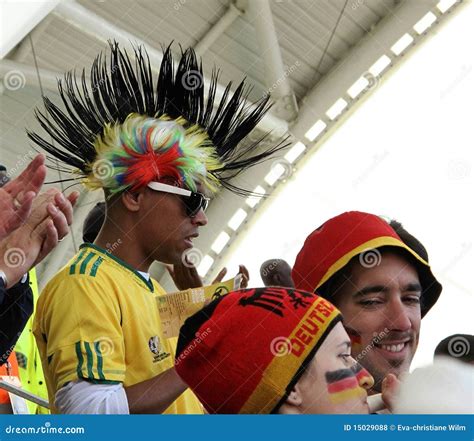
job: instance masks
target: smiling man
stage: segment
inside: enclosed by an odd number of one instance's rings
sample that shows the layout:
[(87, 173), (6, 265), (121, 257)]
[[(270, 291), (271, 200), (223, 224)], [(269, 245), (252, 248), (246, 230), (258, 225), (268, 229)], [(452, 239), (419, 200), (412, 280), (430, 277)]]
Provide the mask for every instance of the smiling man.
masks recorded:
[(170, 47), (165, 49), (158, 79), (154, 79), (146, 50), (140, 47), (134, 50), (135, 63), (116, 43), (110, 44), (110, 63), (101, 53), (92, 65), (89, 86), (84, 74), (81, 80), (69, 73), (59, 89), (65, 109), (61, 109), (45, 97), (46, 116), (38, 112), (38, 118), (42, 126), (55, 141), (54, 145), (36, 133), (28, 133), (31, 139), (62, 162), (60, 169), (68, 168), (89, 189), (103, 189), (106, 197), (106, 219), (94, 243), (83, 244), (75, 257), (48, 283), (39, 299), (34, 331), (43, 363), (50, 401), (55, 413), (202, 413), (198, 402), (175, 372), (173, 360), (174, 346), (164, 337), (155, 298), (166, 293), (147, 273), (154, 260), (170, 264), (182, 263), (207, 219), (204, 213), (209, 201), (208, 196), (223, 186), (240, 194), (247, 194), (245, 189), (235, 187), (230, 181), (232, 177), (278, 150), (278, 146), (252, 152), (256, 144), (237, 147), (268, 110), (268, 97), (264, 97), (252, 108), (245, 106), (246, 88), (243, 81), (231, 95), (229, 84), (220, 102), (214, 102), (218, 74), (213, 74), (205, 101), (202, 67), (191, 48), (182, 53), (176, 70)]
[(342, 312), (345, 326), (353, 343), (352, 354), (376, 379), (372, 391), (381, 392), (383, 379), (390, 373), (397, 375), (408, 371), (418, 345), (422, 318), (439, 298), (442, 288), (433, 275), (427, 261), (422, 257), (427, 257), (426, 252), (420, 243), (399, 226), (401, 238), (386, 221), (372, 214), (359, 212), (347, 212), (330, 219), (310, 235), (298, 255), (292, 273), (296, 288), (314, 291), (333, 302)]

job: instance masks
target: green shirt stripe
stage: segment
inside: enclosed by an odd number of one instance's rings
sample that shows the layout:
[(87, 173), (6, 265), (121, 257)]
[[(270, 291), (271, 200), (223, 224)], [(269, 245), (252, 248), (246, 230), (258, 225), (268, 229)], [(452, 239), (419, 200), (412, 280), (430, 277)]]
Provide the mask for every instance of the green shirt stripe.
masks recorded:
[(80, 268), (80, 274), (85, 274), (86, 270), (86, 268), (88, 264), (96, 254), (91, 252), (91, 253), (88, 254), (82, 262)]
[(136, 270), (132, 267), (117, 257), (110, 253), (106, 250), (94, 244), (86, 243), (80, 245), (79, 249), (86, 249), (88, 248), (93, 249), (105, 255), (109, 258), (128, 270), (132, 272), (141, 282), (145, 284), (152, 293), (154, 292), (154, 286), (151, 278), (148, 280), (144, 277)]
[(93, 369), (93, 356), (91, 348), (89, 343), (88, 342), (84, 342), (87, 358), (87, 364), (88, 378), (92, 380), (94, 379)]
[(76, 259), (72, 264), (70, 267), (69, 274), (71, 275), (75, 274), (76, 267), (79, 262), (83, 257), (86, 254), (87, 250), (82, 250)]
[(81, 349), (81, 342), (76, 342), (75, 347), (76, 353), (77, 359), (78, 357), (77, 374), (79, 378), (84, 378), (83, 374), (82, 373), (82, 368), (84, 360), (83, 357)]
[(98, 256), (98, 257), (94, 263), (91, 270), (90, 275), (90, 276), (95, 277), (97, 273), (98, 269), (100, 265), (103, 261), (103, 258), (100, 256)]

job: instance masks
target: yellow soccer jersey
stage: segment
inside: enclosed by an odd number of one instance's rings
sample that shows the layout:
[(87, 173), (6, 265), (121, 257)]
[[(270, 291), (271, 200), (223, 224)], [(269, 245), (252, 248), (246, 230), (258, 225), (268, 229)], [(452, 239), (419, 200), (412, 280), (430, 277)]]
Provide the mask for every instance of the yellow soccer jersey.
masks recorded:
[[(156, 303), (156, 295), (167, 295), (162, 288), (152, 278), (148, 281), (139, 273), (125, 263), (95, 245), (84, 244), (77, 255), (46, 285), (38, 301), (34, 327), (34, 331), (42, 361), (50, 403), (54, 404), (55, 393), (68, 382), (80, 379), (100, 383), (122, 383), (126, 387), (149, 379), (174, 366), (174, 347), (164, 337)], [(202, 407), (191, 391), (187, 390), (164, 413), (202, 413)]]

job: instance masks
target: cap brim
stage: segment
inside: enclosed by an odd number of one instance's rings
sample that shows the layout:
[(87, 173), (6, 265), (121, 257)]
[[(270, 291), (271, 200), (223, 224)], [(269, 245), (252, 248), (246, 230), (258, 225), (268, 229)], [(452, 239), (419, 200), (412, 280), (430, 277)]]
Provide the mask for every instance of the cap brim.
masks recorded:
[(337, 272), (349, 263), (352, 258), (368, 250), (372, 250), (388, 246), (400, 248), (404, 250), (411, 256), (419, 274), (420, 282), (423, 290), (422, 294), (421, 309), (421, 316), (424, 317), (438, 299), (442, 290), (442, 286), (436, 279), (431, 270), (429, 263), (426, 261), (400, 240), (389, 236), (383, 236), (368, 241), (356, 247), (337, 260), (328, 270), (314, 289), (315, 292)]

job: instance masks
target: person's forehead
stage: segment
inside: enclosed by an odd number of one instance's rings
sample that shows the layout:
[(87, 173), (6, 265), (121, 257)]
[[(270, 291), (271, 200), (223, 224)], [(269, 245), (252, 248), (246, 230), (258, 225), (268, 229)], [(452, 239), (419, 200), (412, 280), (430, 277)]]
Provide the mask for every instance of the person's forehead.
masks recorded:
[(350, 268), (350, 272), (352, 276), (357, 275), (363, 277), (369, 277), (372, 275), (380, 275), (393, 269), (401, 273), (416, 276), (418, 275), (418, 271), (412, 261), (407, 257), (399, 253), (392, 251), (384, 251), (379, 253), (378, 261), (368, 263), (363, 260), (362, 255), (359, 255)]

